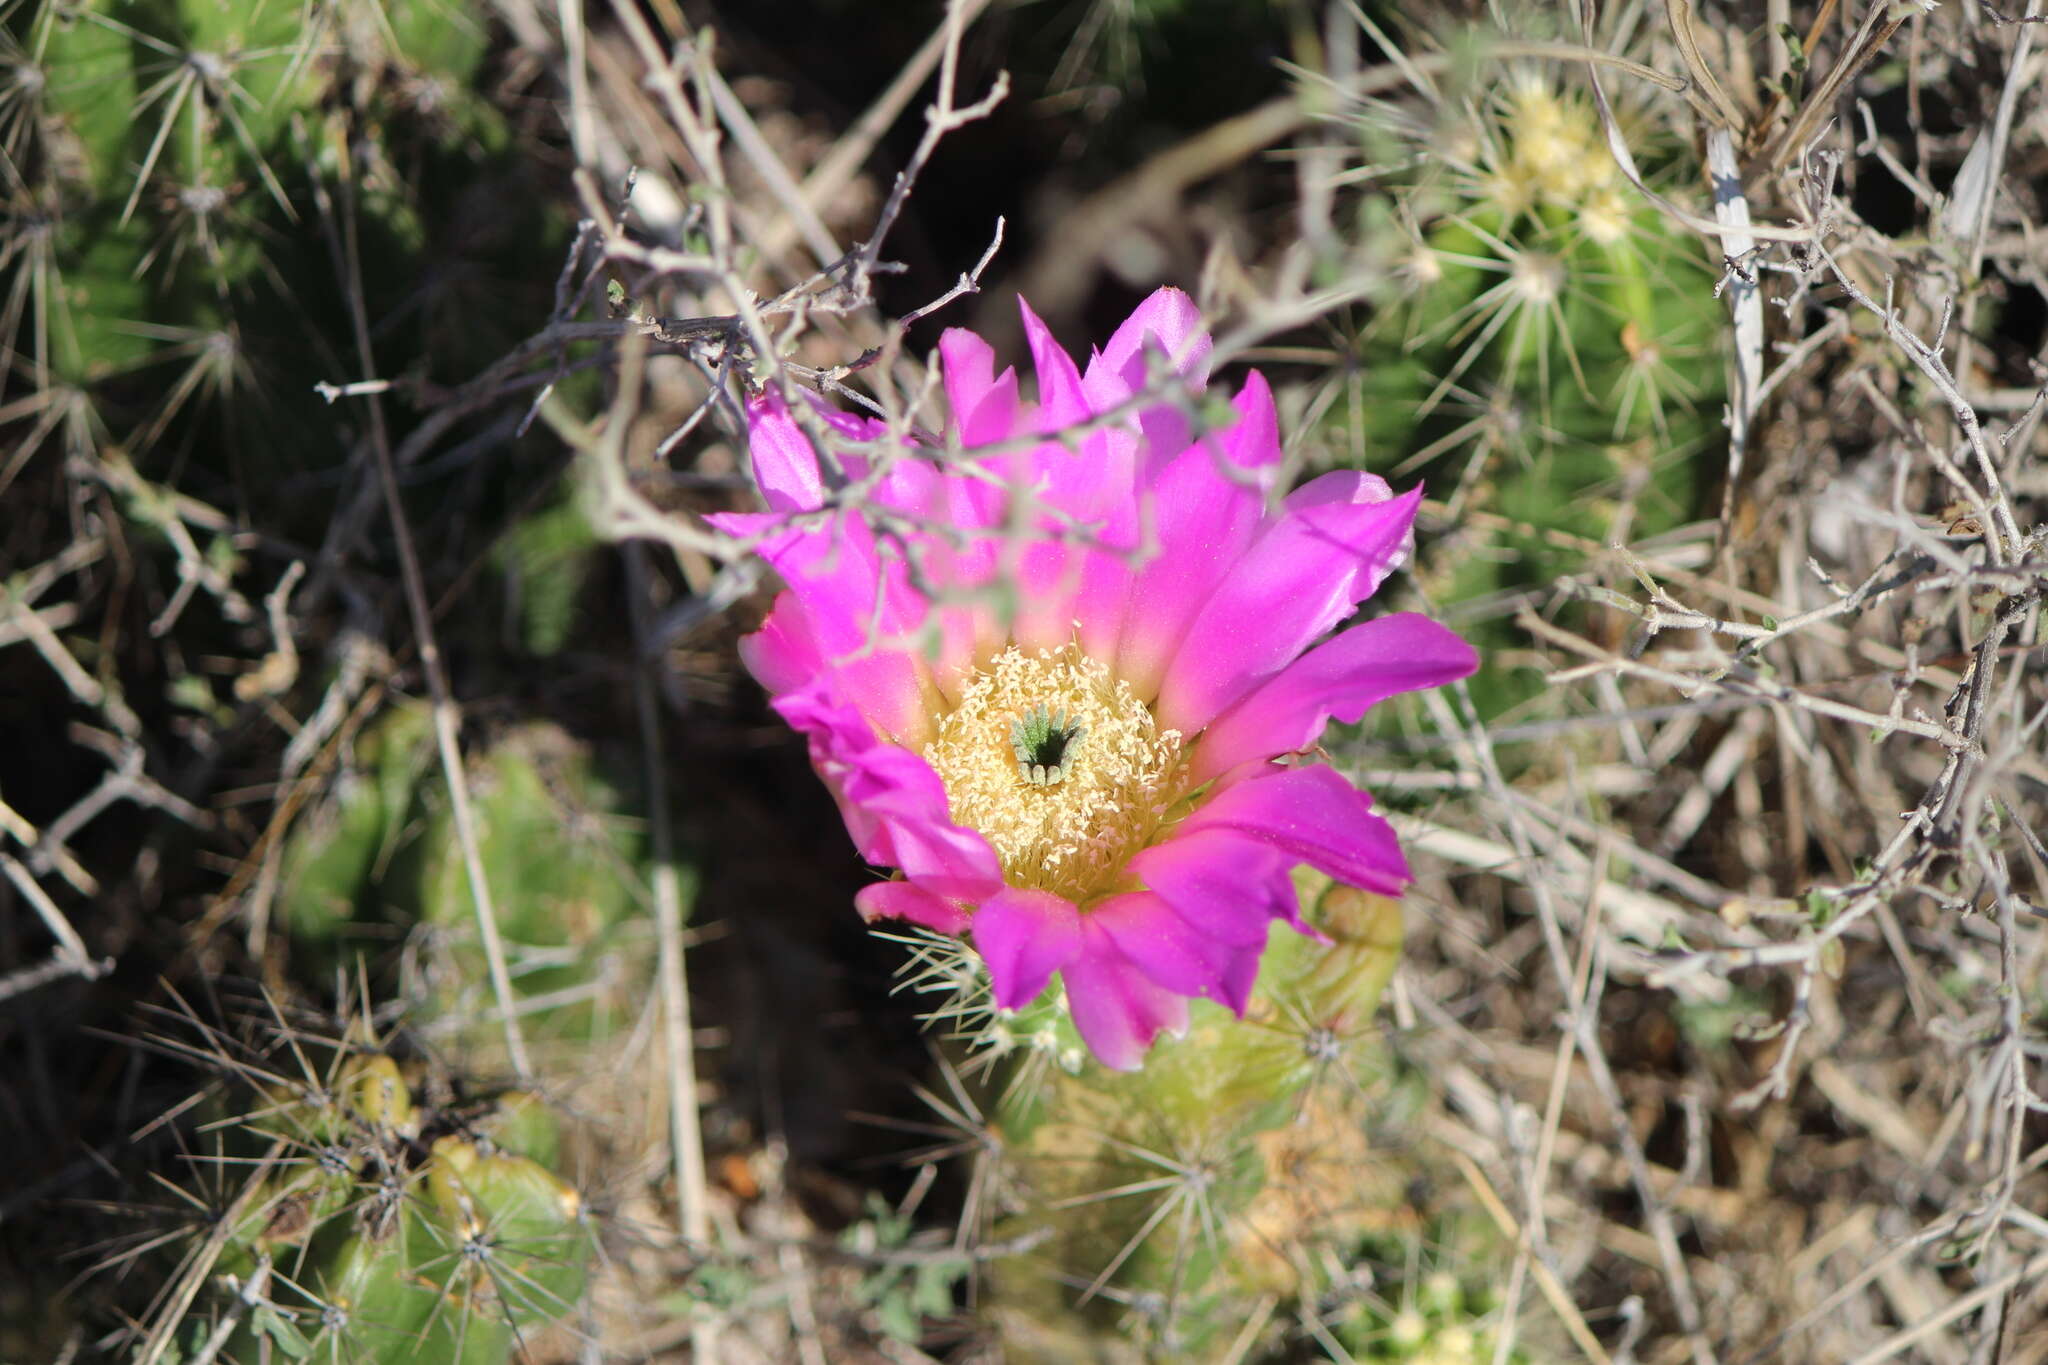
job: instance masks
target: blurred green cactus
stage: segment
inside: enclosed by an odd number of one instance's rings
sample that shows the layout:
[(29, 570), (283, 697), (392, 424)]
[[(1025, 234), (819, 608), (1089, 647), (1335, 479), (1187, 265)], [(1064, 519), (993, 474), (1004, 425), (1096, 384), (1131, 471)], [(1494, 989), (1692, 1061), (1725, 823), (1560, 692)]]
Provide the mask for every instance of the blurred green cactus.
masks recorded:
[(529, 654), (544, 658), (559, 653), (574, 627), (576, 603), (598, 559), (601, 542), (582, 506), (573, 494), (518, 521), (504, 533), (492, 558), (510, 604), (516, 606), (519, 645)]
[[(1494, 1286), (1462, 1277), (1449, 1268), (1437, 1268), (1361, 1294), (1328, 1315), (1329, 1325), (1353, 1360), (1381, 1365), (1483, 1365), (1496, 1359), (1496, 1335), (1487, 1324), (1498, 1309)], [(1397, 1275), (1416, 1260), (1409, 1250), (1384, 1239), (1369, 1252), (1370, 1259)], [(1517, 1347), (1506, 1358), (1520, 1365), (1532, 1359), (1527, 1350)]]
[[(611, 1035), (634, 1018), (644, 1001), (654, 952), (650, 917), (643, 913), (638, 892), (647, 882), (641, 839), (620, 814), (622, 802), (578, 745), (554, 726), (534, 725), (514, 731), (471, 759), (468, 768), (480, 853), (528, 1039), (576, 1048)], [(465, 866), (434, 758), (429, 719), (422, 707), (395, 707), (357, 741), (352, 766), (334, 783), (326, 804), (296, 828), (284, 853), (280, 915), (301, 957), (346, 966), (356, 954), (377, 955), (396, 929), (406, 937), (399, 988), (422, 1035), (458, 1049), (471, 1067), (493, 1060), (496, 1012)]]
[(190, 1270), (189, 1305), (158, 1325), (171, 1350), (236, 1364), (280, 1359), (501, 1365), (540, 1333), (567, 1325), (580, 1307), (594, 1241), (577, 1194), (551, 1171), (556, 1145), (552, 1115), (534, 1096), (513, 1092), (479, 1104), (434, 1106), (419, 1104), (399, 1064), (386, 1054), (341, 1044), (324, 1070), (262, 1087), (247, 1111), (217, 1126), (224, 1161), (256, 1171), (220, 1220), (200, 1228), (183, 1252)]

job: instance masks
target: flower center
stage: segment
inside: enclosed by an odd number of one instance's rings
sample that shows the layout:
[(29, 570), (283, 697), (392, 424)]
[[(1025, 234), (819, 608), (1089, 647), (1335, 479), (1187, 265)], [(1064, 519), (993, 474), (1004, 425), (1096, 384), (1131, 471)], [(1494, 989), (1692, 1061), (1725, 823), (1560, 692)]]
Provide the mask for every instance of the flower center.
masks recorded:
[(1010, 646), (969, 681), (957, 706), (939, 721), (938, 734), (922, 753), (946, 786), (951, 819), (989, 839), (1012, 886), (1041, 889), (1080, 903), (1111, 893), (1128, 858), (1151, 842), (1171, 805), (1183, 794), (1182, 738), (1177, 730), (1159, 731), (1150, 710), (1102, 665), (1071, 645), (1030, 655)]

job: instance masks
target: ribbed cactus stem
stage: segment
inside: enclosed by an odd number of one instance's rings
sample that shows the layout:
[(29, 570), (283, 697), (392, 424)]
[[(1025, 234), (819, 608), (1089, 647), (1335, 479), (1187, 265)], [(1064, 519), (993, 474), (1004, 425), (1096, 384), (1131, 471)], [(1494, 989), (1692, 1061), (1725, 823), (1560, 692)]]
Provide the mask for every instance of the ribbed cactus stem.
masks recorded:
[[(578, 1194), (548, 1169), (556, 1148), (553, 1119), (537, 1097), (515, 1092), (460, 1118), (420, 1107), (399, 1063), (387, 1054), (347, 1056), (329, 1086), (264, 1096), (232, 1134), (256, 1143), (274, 1131), (294, 1135), (285, 1142), (270, 1141), (256, 1180), (188, 1312), (182, 1337), (209, 1345), (215, 1360), (241, 1365), (287, 1356), (393, 1365), (504, 1365), (516, 1345), (574, 1317), (583, 1292), (592, 1241)], [(249, 1302), (250, 1284), (265, 1284), (259, 1302)]]
[[(1199, 1002), (1186, 1036), (1156, 1044), (1141, 1070), (1125, 1074), (1087, 1060), (1072, 1069), (1020, 1063), (997, 1125), (1025, 1198), (1014, 1219), (1018, 1230), (1050, 1230), (1050, 1239), (1025, 1263), (994, 1268), (996, 1316), (1019, 1359), (1055, 1358), (1061, 1323), (1075, 1313), (1117, 1313), (1119, 1304), (1144, 1306), (1142, 1338), (1150, 1351), (1201, 1353), (1241, 1325), (1247, 1306), (1261, 1295), (1298, 1289), (1298, 1275), (1273, 1248), (1301, 1247), (1324, 1232), (1300, 1208), (1349, 1202), (1370, 1179), (1354, 1168), (1344, 1171), (1344, 1190), (1302, 1190), (1298, 1171), (1275, 1165), (1294, 1159), (1287, 1135), (1309, 1131), (1306, 1125), (1359, 1121), (1352, 1104), (1376, 1051), (1375, 1009), (1399, 953), (1402, 909), (1392, 900), (1342, 887), (1305, 871), (1298, 880), (1321, 940), (1275, 930), (1244, 1018)], [(1399, 1181), (1375, 1197), (1398, 1202)]]

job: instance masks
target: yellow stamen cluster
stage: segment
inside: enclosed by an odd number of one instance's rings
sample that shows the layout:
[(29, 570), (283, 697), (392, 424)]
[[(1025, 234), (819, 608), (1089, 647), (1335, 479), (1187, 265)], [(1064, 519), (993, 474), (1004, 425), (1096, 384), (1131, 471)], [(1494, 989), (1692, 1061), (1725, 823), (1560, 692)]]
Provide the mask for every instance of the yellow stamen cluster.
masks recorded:
[[(945, 784), (952, 821), (980, 832), (992, 844), (1010, 885), (1041, 889), (1081, 903), (1110, 893), (1130, 856), (1150, 843), (1182, 789), (1182, 737), (1178, 731), (1158, 729), (1150, 710), (1102, 665), (1071, 645), (1030, 655), (1010, 646), (972, 678), (922, 754)], [(1024, 765), (1018, 754), (1019, 726), (1054, 716), (1074, 737), (1058, 760), (1059, 780), (1046, 782)]]

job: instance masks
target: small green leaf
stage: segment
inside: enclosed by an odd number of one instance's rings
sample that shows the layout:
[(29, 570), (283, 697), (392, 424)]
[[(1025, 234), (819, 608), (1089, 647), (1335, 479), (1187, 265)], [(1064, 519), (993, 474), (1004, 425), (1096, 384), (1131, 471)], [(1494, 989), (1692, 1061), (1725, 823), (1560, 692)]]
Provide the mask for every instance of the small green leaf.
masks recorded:
[(916, 1311), (903, 1295), (891, 1294), (883, 1298), (876, 1308), (879, 1324), (883, 1332), (893, 1339), (906, 1343), (915, 1343), (921, 1336), (921, 1321)]
[(1787, 46), (1789, 53), (1790, 72), (1795, 75), (1804, 73), (1809, 65), (1800, 35), (1794, 26), (1789, 23), (1781, 23), (1778, 27), (1778, 33)]

